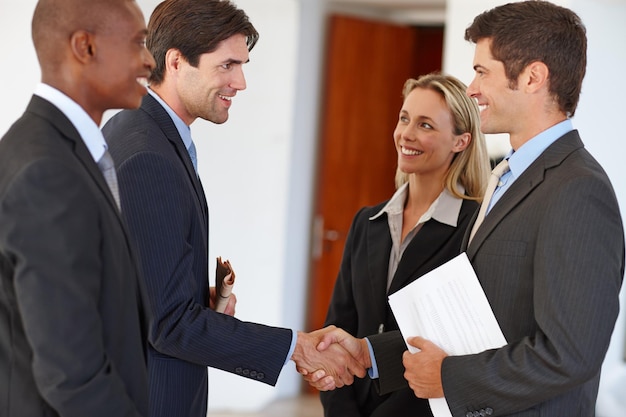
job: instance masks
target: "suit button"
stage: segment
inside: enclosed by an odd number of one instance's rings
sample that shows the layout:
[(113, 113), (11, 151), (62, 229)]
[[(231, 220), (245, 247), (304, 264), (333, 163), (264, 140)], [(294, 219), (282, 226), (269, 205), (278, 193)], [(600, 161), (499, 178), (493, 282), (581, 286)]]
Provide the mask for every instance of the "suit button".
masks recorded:
[(251, 378), (255, 378), (257, 374), (257, 372), (253, 370), (253, 371), (250, 372), (250, 376)]
[(264, 379), (264, 373), (260, 372), (258, 372), (257, 375), (257, 379), (260, 380)]
[(479, 412), (480, 417), (486, 417), (486, 413), (484, 409), (481, 409)]
[(242, 369), (241, 367), (237, 367), (235, 370), (235, 373), (241, 375), (242, 373)]
[(488, 417), (489, 416), (493, 415), (494, 410), (490, 407), (486, 407), (488, 408), (485, 408), (485, 413)]
[(474, 413), (470, 411), (466, 413), (466, 417), (474, 417)]
[(245, 376), (248, 376), (250, 372), (250, 370), (248, 369), (244, 369), (242, 374)]
[(478, 411), (474, 411), (473, 413), (473, 417), (480, 417), (480, 412)]

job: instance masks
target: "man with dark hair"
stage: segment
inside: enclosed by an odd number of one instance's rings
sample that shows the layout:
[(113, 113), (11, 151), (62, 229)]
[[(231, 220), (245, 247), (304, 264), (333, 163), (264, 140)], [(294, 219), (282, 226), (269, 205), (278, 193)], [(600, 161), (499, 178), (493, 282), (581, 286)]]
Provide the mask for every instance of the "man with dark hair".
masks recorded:
[(32, 37), (41, 69), (41, 80), (25, 112), (0, 141), (0, 415), (9, 417), (71, 416), (108, 417), (115, 416), (138, 417), (148, 415), (148, 391), (146, 363), (147, 325), (143, 286), (117, 204), (114, 169), (103, 164), (111, 159), (99, 127), (104, 110), (115, 108), (137, 108), (146, 92), (146, 82), (155, 61), (144, 46), (146, 27), (142, 12), (134, 0), (39, 0), (32, 21)]
[[(376, 365), (381, 395), (409, 385), (420, 399), (445, 397), (452, 416), (594, 416), (601, 368), (619, 310), (619, 295), (624, 273), (625, 254), (623, 225), (614, 190), (604, 170), (585, 148), (570, 119), (576, 109), (585, 72), (587, 43), (584, 25), (574, 11), (543, 1), (524, 1), (503, 5), (480, 14), (466, 30), (465, 38), (476, 44), (473, 66), (476, 74), (467, 92), (481, 107), (481, 130), (485, 133), (509, 133), (512, 149), (503, 162), (505, 169), (494, 192), (483, 200), (485, 215), (475, 221), (466, 234), (463, 245), (507, 341), (503, 347), (463, 356), (449, 356), (431, 342), (419, 337), (409, 338), (408, 342), (421, 350), (414, 354), (408, 352), (398, 334), (386, 333), (369, 337), (373, 352), (372, 357), (364, 340), (353, 338), (337, 330), (326, 334), (321, 348), (334, 341), (349, 349), (367, 367)], [(333, 389), (332, 385), (307, 377), (319, 389)], [(397, 362), (403, 350), (404, 376)]]
[[(228, 315), (217, 313), (210, 308), (208, 276), (208, 210), (203, 189), (196, 171), (195, 150), (189, 127), (198, 117), (220, 125), (228, 119), (228, 111), (236, 94), (247, 87), (242, 66), (249, 61), (249, 53), (258, 39), (258, 34), (245, 13), (228, 0), (166, 0), (157, 6), (149, 20), (147, 44), (156, 61), (156, 68), (150, 80), (150, 89), (139, 110), (120, 112), (102, 128), (118, 167), (123, 212), (137, 245), (154, 318), (150, 331), (149, 363), (151, 417), (205, 417), (207, 408), (207, 365), (274, 386), (285, 363), (293, 359), (300, 368), (312, 371), (322, 368), (328, 374), (351, 383), (353, 372), (364, 376), (365, 370), (340, 346), (324, 359), (315, 347), (318, 336), (258, 324), (242, 322)], [(232, 304), (226, 311), (231, 313), (235, 310)]]
[(408, 342), (422, 350), (417, 354), (404, 353), (405, 376), (417, 396), (424, 398), (445, 396), (453, 416), (492, 414), (497, 415), (594, 416), (601, 368), (619, 310), (619, 294), (624, 272), (624, 234), (619, 208), (612, 186), (605, 172), (585, 148), (570, 119), (576, 110), (586, 65), (586, 34), (581, 19), (571, 10), (543, 1), (526, 1), (500, 6), (480, 14), (466, 30), (465, 39), (477, 44), (474, 57), (475, 77), (467, 92), (481, 106), (481, 130), (485, 133), (509, 133), (512, 150), (506, 158), (510, 170), (502, 176), (493, 197), (484, 199), (488, 214), (469, 236), (467, 253), (508, 343), (501, 348), (464, 356), (449, 356), (431, 343), (419, 338)]

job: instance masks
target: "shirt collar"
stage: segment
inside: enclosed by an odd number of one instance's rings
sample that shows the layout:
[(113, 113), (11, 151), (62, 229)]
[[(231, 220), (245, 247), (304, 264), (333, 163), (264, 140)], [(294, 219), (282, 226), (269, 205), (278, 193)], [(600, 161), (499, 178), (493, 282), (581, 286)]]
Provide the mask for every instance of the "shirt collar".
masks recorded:
[(518, 177), (553, 143), (558, 139), (573, 129), (571, 119), (567, 119), (545, 130), (525, 143), (515, 152), (511, 150), (507, 156), (509, 159), (509, 167), (514, 178)]
[(58, 108), (70, 121), (75, 127), (90, 153), (95, 161), (99, 161), (107, 148), (107, 145), (102, 133), (95, 122), (79, 104), (57, 89), (49, 85), (42, 83), (38, 83), (35, 89), (34, 94), (48, 101)]
[[(432, 218), (441, 223), (456, 227), (463, 200), (454, 196), (445, 188), (422, 217), (418, 223), (424, 223)], [(408, 189), (409, 183), (407, 182), (397, 189), (393, 196), (377, 214), (369, 218), (369, 220), (374, 220), (386, 213), (389, 215), (396, 215), (402, 213), (404, 208), (405, 202), (408, 195)], [(460, 194), (464, 194), (465, 190), (463, 186), (458, 183), (457, 188)]]
[(189, 149), (192, 143), (190, 128), (171, 108), (158, 94), (149, 88), (148, 89), (148, 93), (159, 102), (169, 115), (174, 123), (177, 130), (186, 148)]

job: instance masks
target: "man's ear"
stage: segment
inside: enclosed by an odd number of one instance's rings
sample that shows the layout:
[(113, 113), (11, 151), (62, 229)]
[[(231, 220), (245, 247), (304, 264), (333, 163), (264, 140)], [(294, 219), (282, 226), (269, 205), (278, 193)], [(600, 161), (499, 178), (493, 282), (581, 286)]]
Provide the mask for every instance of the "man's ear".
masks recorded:
[(540, 61), (536, 61), (531, 63), (527, 66), (523, 72), (523, 79), (524, 83), (523, 86), (527, 92), (533, 93), (547, 86), (548, 81), (549, 77), (549, 70), (546, 64)]
[(86, 63), (91, 60), (92, 60), (96, 53), (96, 49), (94, 40), (94, 36), (90, 33), (84, 30), (80, 30), (71, 34), (70, 39), (70, 44), (71, 50), (76, 59), (81, 62)]
[(170, 48), (166, 53), (165, 58), (165, 72), (172, 74), (177, 72), (180, 68), (182, 63), (186, 61), (180, 50), (174, 48)]

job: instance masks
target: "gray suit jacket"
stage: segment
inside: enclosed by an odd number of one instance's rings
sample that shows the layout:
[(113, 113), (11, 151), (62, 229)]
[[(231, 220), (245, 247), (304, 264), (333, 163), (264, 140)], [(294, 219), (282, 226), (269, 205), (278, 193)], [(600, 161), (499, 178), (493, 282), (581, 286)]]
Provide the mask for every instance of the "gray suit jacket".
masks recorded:
[(171, 118), (163, 107), (151, 96), (146, 95), (139, 110), (125, 110), (114, 117), (102, 128), (117, 166), (123, 213), (136, 244), (154, 318), (154, 324), (150, 330), (150, 346), (148, 359), (151, 417), (205, 417), (207, 408), (207, 365), (272, 385), (276, 384), (290, 346), (292, 334), (290, 330), (241, 321), (208, 308), (209, 272), (208, 250), (208, 210), (203, 190), (186, 149)]
[(572, 131), (556, 141), (520, 176), (493, 208), (466, 251), (508, 342), (505, 347), (473, 355), (446, 358), (442, 370), (444, 392), (454, 416), (464, 416), (468, 411), (492, 409), (495, 415), (536, 416), (594, 416), (601, 367), (619, 310), (618, 296), (624, 273), (624, 234), (618, 204), (608, 177), (594, 158), (585, 150), (577, 131)]
[[(449, 357), (444, 360), (442, 368), (443, 387), (453, 417), (479, 415), (508, 416), (594, 416), (601, 367), (619, 310), (619, 293), (624, 273), (624, 240), (623, 227), (615, 194), (607, 176), (595, 159), (585, 150), (576, 130), (560, 138), (542, 153), (506, 192), (492, 209), (466, 251), (508, 342), (504, 347), (472, 355)], [(397, 339), (387, 338), (376, 342), (374, 350), (384, 351), (380, 358), (400, 350)], [(398, 387), (402, 376), (397, 370), (393, 376)], [(380, 373), (386, 373), (385, 362), (378, 361)], [(470, 229), (464, 238), (466, 247)]]
[(101, 173), (77, 131), (63, 113), (46, 100), (34, 95), (25, 113), (0, 141), (0, 416), (15, 417), (90, 416), (148, 416), (146, 356), (147, 322), (142, 306), (140, 282), (123, 223), (111, 194)]

